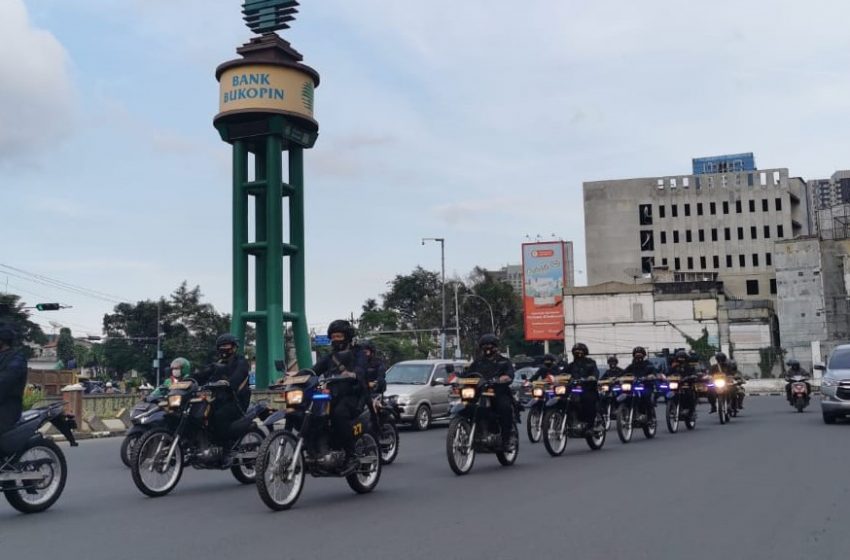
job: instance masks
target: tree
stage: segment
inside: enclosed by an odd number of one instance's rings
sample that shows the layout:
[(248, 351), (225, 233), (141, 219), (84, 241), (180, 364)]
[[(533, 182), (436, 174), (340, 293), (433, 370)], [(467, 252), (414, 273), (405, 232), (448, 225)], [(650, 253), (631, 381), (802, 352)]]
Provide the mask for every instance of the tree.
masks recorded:
[(418, 266), (413, 272), (407, 275), (397, 275), (390, 283), (390, 290), (383, 295), (383, 308), (395, 311), (399, 316), (402, 325), (406, 328), (430, 328), (433, 324), (427, 327), (423, 327), (421, 319), (429, 303), (441, 300), (441, 288), (439, 275), (435, 272), (427, 271)]
[[(6, 324), (12, 326), (15, 330), (21, 336), (23, 341), (38, 345), (46, 344), (47, 338), (40, 326), (30, 320), (30, 313), (25, 307), (25, 303), (21, 301), (20, 296), (9, 293), (0, 293), (0, 324)], [(31, 347), (22, 344), (22, 349), (27, 355), (27, 357), (32, 357), (33, 352)]]
[(57, 357), (62, 363), (63, 367), (68, 368), (74, 360), (74, 341), (71, 330), (64, 326), (60, 331), (59, 337), (57, 343)]

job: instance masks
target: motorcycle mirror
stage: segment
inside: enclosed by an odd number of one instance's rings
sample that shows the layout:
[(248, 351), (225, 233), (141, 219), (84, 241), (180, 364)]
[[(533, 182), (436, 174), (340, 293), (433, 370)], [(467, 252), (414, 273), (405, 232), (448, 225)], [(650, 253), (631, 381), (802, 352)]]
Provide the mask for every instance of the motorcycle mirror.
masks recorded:
[(821, 371), (823, 371), (827, 368), (822, 364), (817, 364), (813, 366), (813, 369)]
[(286, 365), (284, 360), (275, 360), (275, 369), (280, 372), (286, 372)]
[(527, 374), (521, 374), (521, 379), (523, 380), (527, 380), (528, 378)]

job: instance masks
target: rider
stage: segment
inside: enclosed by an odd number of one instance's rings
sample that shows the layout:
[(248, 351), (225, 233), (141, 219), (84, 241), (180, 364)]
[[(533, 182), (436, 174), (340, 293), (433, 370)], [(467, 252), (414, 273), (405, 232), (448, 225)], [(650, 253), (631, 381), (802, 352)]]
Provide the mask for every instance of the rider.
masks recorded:
[(550, 375), (556, 375), (559, 373), (559, 369), (556, 364), (557, 359), (552, 353), (546, 353), (543, 358), (542, 364), (532, 376), (529, 381), (545, 380)]
[(573, 361), (565, 368), (565, 373), (571, 375), (573, 379), (588, 379), (593, 380), (589, 383), (585, 384), (581, 397), (582, 421), (589, 426), (593, 425), (596, 415), (596, 411), (598, 399), (598, 389), (596, 381), (599, 379), (599, 372), (595, 361), (588, 357), (589, 351), (588, 347), (583, 343), (576, 343), (572, 349)]
[[(685, 381), (687, 377), (696, 376), (696, 372), (690, 361), (688, 353), (683, 350), (680, 350), (675, 353), (673, 361), (671, 365), (670, 376), (680, 376), (680, 383)], [(680, 401), (682, 410), (692, 410), (695, 412), (697, 403), (695, 391), (682, 391), (680, 394)]]
[[(795, 359), (792, 359), (787, 362), (788, 370), (785, 376), (787, 382), (785, 387), (786, 397), (789, 403), (791, 402), (791, 383), (790, 379), (795, 376), (801, 376), (805, 378), (810, 377), (809, 373), (802, 369), (799, 361)], [(805, 382), (807, 390), (807, 394), (811, 394), (811, 386), (807, 379)]]
[[(715, 356), (716, 364), (712, 365), (709, 371), (709, 373), (712, 377), (716, 375), (724, 375), (728, 382), (732, 374), (732, 369), (729, 363), (726, 355), (722, 352), (718, 352)], [(708, 399), (711, 406), (710, 414), (717, 412), (717, 398), (716, 387), (708, 391)]]
[(241, 417), (250, 405), (251, 391), (249, 384), (250, 365), (244, 355), (238, 353), (239, 343), (235, 336), (229, 333), (223, 333), (216, 339), (217, 361), (204, 371), (199, 374), (199, 383), (209, 383), (222, 380), (227, 380), (232, 391), (222, 391), (222, 395), (217, 395), (213, 407), (213, 421), (214, 431), (221, 439), (226, 439), (230, 425)]
[[(635, 380), (644, 379), (650, 376), (654, 376), (656, 372), (655, 368), (652, 363), (646, 359), (647, 355), (645, 348), (638, 346), (632, 350), (632, 362), (625, 368), (624, 374), (634, 376)], [(644, 401), (644, 405), (648, 408), (654, 406), (655, 402), (653, 398), (653, 391), (645, 391), (641, 397)]]
[(616, 378), (622, 376), (625, 370), (624, 370), (618, 366), (618, 358), (614, 355), (610, 355), (607, 360), (608, 368), (602, 375), (601, 378), (603, 379)]
[(386, 389), (386, 381), (385, 377), (386, 369), (384, 364), (377, 352), (375, 344), (370, 339), (366, 339), (359, 342), (358, 346), (362, 352), (365, 363), (365, 369), (366, 379), (369, 384), (372, 394), (382, 394)]
[(163, 383), (161, 387), (157, 388), (153, 395), (156, 396), (165, 396), (172, 384), (180, 381), (184, 378), (188, 378), (191, 373), (191, 364), (187, 358), (179, 357), (173, 360), (170, 365), (170, 375)]
[(25, 355), (13, 348), (17, 335), (16, 331), (9, 325), (0, 325), (0, 434), (4, 433), (13, 427), (20, 417), (23, 406), (23, 396), (26, 385), (28, 367)]
[(745, 395), (745, 390), (743, 386), (747, 382), (740, 373), (737, 366), (737, 362), (734, 360), (729, 360), (731, 373), (735, 380), (736, 389), (735, 393), (737, 396), (737, 407), (739, 410), (743, 410), (743, 402)]
[(511, 361), (499, 352), (499, 338), (493, 334), (485, 334), (478, 340), (479, 357), (470, 364), (466, 371), (479, 374), (486, 380), (500, 382), (495, 387), (495, 396), (493, 400), (494, 410), (498, 417), (501, 433), (503, 446), (507, 449), (515, 447), (516, 441), (514, 434), (514, 417), (513, 398), (510, 384), (514, 378), (514, 367)]
[(339, 376), (356, 378), (358, 382), (355, 386), (334, 385), (331, 404), (331, 429), (335, 438), (345, 453), (345, 468), (350, 468), (356, 463), (355, 450), (355, 439), (352, 428), (352, 421), (360, 415), (369, 393), (366, 369), (367, 369), (366, 354), (353, 345), (355, 330), (351, 323), (345, 320), (333, 320), (326, 331), (330, 339), (332, 351), (317, 362), (313, 369), (318, 376), (332, 377)]

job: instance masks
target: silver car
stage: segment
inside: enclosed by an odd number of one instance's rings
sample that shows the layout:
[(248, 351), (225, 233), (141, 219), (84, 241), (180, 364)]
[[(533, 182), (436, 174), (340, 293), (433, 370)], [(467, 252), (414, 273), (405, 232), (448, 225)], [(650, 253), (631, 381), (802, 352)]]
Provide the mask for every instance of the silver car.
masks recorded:
[(411, 360), (399, 362), (390, 367), (386, 374), (386, 395), (389, 401), (398, 405), (401, 422), (412, 424), (416, 430), (426, 430), (434, 420), (447, 418), (449, 414), (449, 398), (450, 388), (445, 384), (452, 372), (460, 374), (467, 363), (461, 361), (447, 360)]
[(850, 344), (836, 347), (829, 356), (826, 367), (817, 364), (814, 368), (824, 370), (821, 386), (822, 397), (821, 402), (824, 423), (833, 424), (837, 417), (850, 415)]

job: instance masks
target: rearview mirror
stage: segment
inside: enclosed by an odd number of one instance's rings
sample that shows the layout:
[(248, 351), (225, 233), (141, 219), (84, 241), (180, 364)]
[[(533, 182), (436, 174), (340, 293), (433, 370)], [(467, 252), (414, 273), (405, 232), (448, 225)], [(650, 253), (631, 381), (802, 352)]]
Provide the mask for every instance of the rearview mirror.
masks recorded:
[(523, 374), (525, 373), (521, 374), (521, 379), (523, 380), (527, 380), (528, 378), (527, 374)]
[(275, 360), (274, 365), (275, 363), (275, 369), (280, 372), (286, 372), (286, 365), (284, 360)]
[(446, 378), (439, 377), (432, 380), (432, 386), (441, 385), (446, 385)]
[(822, 364), (817, 364), (813, 366), (814, 371), (815, 370), (823, 371), (827, 368)]

